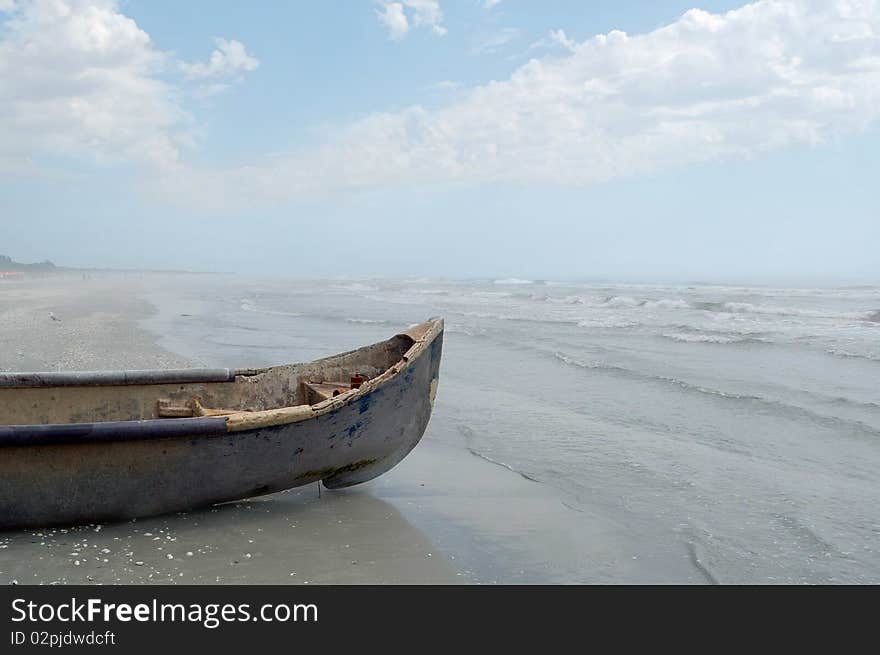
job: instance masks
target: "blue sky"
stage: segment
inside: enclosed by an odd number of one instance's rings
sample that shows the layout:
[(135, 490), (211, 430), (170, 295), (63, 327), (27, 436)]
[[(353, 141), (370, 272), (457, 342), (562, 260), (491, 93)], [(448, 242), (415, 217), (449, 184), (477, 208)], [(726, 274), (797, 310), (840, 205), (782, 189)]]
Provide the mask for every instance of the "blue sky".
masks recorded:
[(297, 275), (413, 275), (808, 283), (880, 282), (880, 197), (874, 188), (880, 164), (880, 9), (872, 0), (772, 2), (564, 2), (407, 0), (403, 2), (271, 3), (80, 0), (0, 0), (0, 252), (22, 260), (51, 259), (59, 264), (244, 271)]

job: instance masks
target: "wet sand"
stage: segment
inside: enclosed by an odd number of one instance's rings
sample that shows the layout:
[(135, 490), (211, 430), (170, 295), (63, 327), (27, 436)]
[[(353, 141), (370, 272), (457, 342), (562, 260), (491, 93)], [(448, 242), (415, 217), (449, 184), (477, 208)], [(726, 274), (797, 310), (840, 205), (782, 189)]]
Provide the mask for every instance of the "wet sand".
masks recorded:
[[(475, 455), (446, 435), (442, 417), (457, 396), (440, 391), (436, 413), (421, 444), (398, 467), (375, 481), (349, 490), (333, 492), (313, 486), (198, 511), (107, 525), (0, 532), (0, 582), (9, 584), (217, 583), (344, 584), (638, 582), (712, 582), (695, 563), (695, 556), (677, 547), (651, 543), (634, 552), (631, 530), (587, 509), (571, 507), (557, 491)], [(174, 367), (188, 365), (187, 358), (156, 345), (162, 336), (141, 327), (158, 309), (145, 300), (157, 279), (134, 273), (93, 278), (55, 277), (0, 285), (0, 370), (53, 370)], [(186, 275), (172, 282), (187, 285)]]

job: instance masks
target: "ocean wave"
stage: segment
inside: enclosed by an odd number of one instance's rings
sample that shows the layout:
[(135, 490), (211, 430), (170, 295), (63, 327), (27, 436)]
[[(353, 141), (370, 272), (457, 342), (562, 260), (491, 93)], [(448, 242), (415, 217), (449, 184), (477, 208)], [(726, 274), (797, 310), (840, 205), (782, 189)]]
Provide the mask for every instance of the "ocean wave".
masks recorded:
[(599, 317), (577, 321), (577, 326), (583, 328), (617, 328), (624, 329), (642, 326), (641, 322), (625, 319), (606, 318), (604, 319)]
[(382, 319), (351, 318), (345, 318), (345, 322), (356, 324), (366, 324), (385, 325), (389, 325), (392, 323), (390, 321)]
[(242, 311), (261, 314), (294, 317), (299, 317), (304, 315), (300, 312), (290, 312), (278, 310), (274, 310), (259, 306), (257, 303), (249, 299), (241, 299), (240, 303), (240, 307)]
[(698, 385), (672, 377), (640, 372), (632, 369), (602, 362), (584, 362), (568, 356), (563, 353), (554, 353), (555, 358), (569, 365), (591, 370), (606, 370), (623, 374), (634, 379), (661, 382), (674, 385), (687, 390), (713, 396), (739, 400), (748, 400), (774, 402), (755, 395), (731, 393)]
[(490, 463), (503, 468), (513, 473), (517, 474), (523, 478), (532, 482), (540, 483), (541, 481), (505, 463), (494, 459), (471, 447), (466, 448), (473, 455)]
[(470, 294), (472, 297), (485, 298), (502, 298), (511, 297), (514, 295), (512, 292), (502, 291), (475, 291)]
[(445, 327), (446, 334), (462, 334), (471, 337), (482, 337), (487, 334), (486, 330), (482, 328), (471, 328), (461, 325), (453, 323), (447, 323)]
[(642, 307), (646, 301), (637, 299), (630, 296), (608, 296), (600, 304), (613, 307)]
[(547, 294), (533, 293), (513, 293), (511, 296), (517, 299), (540, 302), (548, 302), (554, 300), (551, 296)]
[[(757, 403), (798, 421), (808, 416), (814, 422), (829, 428), (838, 430), (843, 426), (874, 437), (880, 436), (880, 430), (863, 422), (819, 413), (798, 405), (790, 404), (782, 401), (749, 394), (737, 394), (695, 384), (673, 377), (645, 373), (628, 368), (602, 362), (584, 362), (555, 351), (554, 357), (565, 364), (589, 370), (603, 370), (635, 380), (661, 383), (675, 386), (687, 392), (696, 393), (731, 401)], [(851, 402), (862, 405), (855, 400)]]
[(786, 316), (843, 320), (871, 320), (872, 312), (832, 312), (781, 306), (755, 304), (746, 302), (724, 302), (719, 311), (737, 314), (754, 314), (776, 316)]
[(686, 301), (682, 299), (662, 299), (657, 301), (649, 301), (644, 305), (650, 308), (673, 309), (692, 309), (691, 305)]
[(557, 325), (577, 325), (578, 321), (573, 318), (539, 317), (520, 316), (511, 314), (502, 314), (490, 312), (485, 312), (451, 309), (447, 308), (445, 313), (453, 315), (464, 316), (471, 318), (529, 323)]
[(598, 361), (592, 362), (585, 362), (568, 356), (560, 352), (555, 352), (554, 357), (558, 360), (568, 365), (588, 370), (605, 370), (617, 372), (624, 374), (630, 374), (644, 379), (644, 375), (630, 369), (616, 365)]
[(705, 343), (722, 344), (745, 343), (764, 343), (763, 339), (745, 335), (723, 334), (700, 333), (690, 332), (675, 332), (671, 333), (664, 333), (660, 336), (671, 340), (683, 343)]
[(691, 309), (692, 307), (686, 300), (678, 298), (671, 299), (667, 298), (657, 299), (639, 299), (629, 296), (608, 296), (602, 301), (601, 305), (612, 307), (659, 309)]
[(711, 312), (724, 312), (724, 302), (702, 301), (693, 301), (691, 304), (693, 309)]
[(577, 304), (596, 307), (609, 307), (627, 309), (699, 310), (708, 312), (724, 314), (749, 314), (775, 316), (787, 316), (837, 320), (862, 321), (880, 323), (880, 310), (840, 312), (832, 312), (812, 309), (734, 301), (712, 301), (688, 300), (681, 298), (641, 298), (625, 295), (616, 295), (606, 296), (598, 301), (576, 295), (558, 299), (551, 299), (571, 304)]
[(466, 449), (473, 455), (490, 463), (503, 468), (524, 478), (532, 482), (541, 483), (541, 481), (505, 463), (495, 459), (481, 452), (472, 446), (472, 442), (475, 437), (474, 431), (469, 426), (463, 425), (458, 425), (457, 428), (459, 432), (464, 438), (466, 442)]
[(337, 283), (328, 285), (328, 289), (340, 291), (372, 292), (379, 291), (378, 287), (358, 282), (353, 282), (351, 283), (343, 283), (345, 284)]
[(861, 409), (865, 409), (873, 411), (880, 410), (880, 403), (868, 401), (863, 401), (842, 397), (838, 397), (831, 400), (832, 404), (851, 407), (856, 407)]
[(845, 350), (831, 348), (825, 352), (835, 357), (850, 359), (859, 359), (876, 362), (880, 362), (880, 354), (861, 353), (857, 353)]
[(529, 285), (534, 284), (534, 280), (530, 280), (515, 278), (506, 278), (504, 279), (493, 280), (493, 284), (502, 285)]

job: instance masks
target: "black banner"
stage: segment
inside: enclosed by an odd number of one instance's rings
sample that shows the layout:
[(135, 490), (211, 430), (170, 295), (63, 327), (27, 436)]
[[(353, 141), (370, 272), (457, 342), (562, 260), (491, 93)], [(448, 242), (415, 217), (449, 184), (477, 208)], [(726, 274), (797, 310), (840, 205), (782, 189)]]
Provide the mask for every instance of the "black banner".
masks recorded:
[(688, 642), (707, 628), (729, 640), (756, 633), (802, 636), (819, 626), (829, 627), (833, 619), (844, 617), (851, 628), (863, 624), (857, 617), (867, 611), (867, 605), (850, 613), (843, 602), (830, 600), (850, 591), (790, 588), (552, 587), (235, 587), (10, 587), (0, 590), (4, 631), (0, 638), (0, 652), (12, 653), (61, 648), (112, 650), (118, 652), (156, 652), (157, 648), (192, 646), (217, 652), (239, 652), (282, 645), (364, 648), (371, 652), (386, 645), (411, 643), (413, 648), (452, 643), (466, 635), (479, 635), (495, 642), (519, 645), (572, 639), (587, 643), (612, 637), (618, 646), (645, 640)]

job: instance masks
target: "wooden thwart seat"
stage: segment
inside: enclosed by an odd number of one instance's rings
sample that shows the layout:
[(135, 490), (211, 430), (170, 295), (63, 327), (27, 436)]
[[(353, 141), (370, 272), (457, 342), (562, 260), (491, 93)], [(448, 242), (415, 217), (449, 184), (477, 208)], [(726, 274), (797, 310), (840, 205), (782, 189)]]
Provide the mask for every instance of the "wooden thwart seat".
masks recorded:
[(351, 387), (348, 383), (342, 382), (302, 382), (304, 404), (313, 405), (350, 391)]
[(197, 398), (193, 398), (185, 405), (175, 405), (171, 400), (159, 400), (157, 413), (160, 418), (182, 418), (231, 415), (250, 410), (228, 409), (216, 409), (204, 407)]

